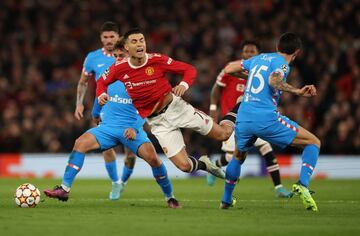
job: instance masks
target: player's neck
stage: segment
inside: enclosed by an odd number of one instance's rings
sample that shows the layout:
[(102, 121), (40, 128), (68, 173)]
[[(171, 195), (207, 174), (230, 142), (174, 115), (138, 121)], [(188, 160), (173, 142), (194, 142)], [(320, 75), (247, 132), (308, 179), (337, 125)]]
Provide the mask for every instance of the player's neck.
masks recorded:
[(137, 67), (140, 66), (144, 65), (146, 62), (146, 56), (140, 58), (136, 57), (130, 57), (130, 62), (132, 65)]
[(289, 55), (284, 53), (278, 52), (279, 55), (283, 56), (285, 60), (286, 60), (289, 65), (292, 59), (292, 55)]

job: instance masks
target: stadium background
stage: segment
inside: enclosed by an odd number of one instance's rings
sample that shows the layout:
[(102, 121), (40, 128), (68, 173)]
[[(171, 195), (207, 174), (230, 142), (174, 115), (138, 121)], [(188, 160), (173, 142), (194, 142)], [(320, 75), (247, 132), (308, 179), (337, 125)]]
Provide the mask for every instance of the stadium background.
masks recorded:
[[(229, 235), (327, 235), (360, 235), (360, 207), (360, 80), (359, 75), (360, 45), (360, 0), (288, 0), (198, 0), (91, 0), (87, 1), (27, 0), (1, 0), (0, 5), (0, 235), (157, 235), (204, 235), (208, 236)], [(100, 47), (98, 30), (105, 20), (117, 21), (123, 32), (136, 25), (145, 30), (150, 51), (157, 51), (194, 64), (200, 73), (196, 82), (184, 99), (208, 113), (210, 90), (220, 69), (230, 60), (238, 58), (240, 43), (245, 39), (259, 39), (264, 52), (273, 51), (276, 38), (287, 30), (300, 34), (304, 44), (303, 54), (296, 62), (289, 79), (290, 83), (299, 86), (313, 82), (318, 89), (318, 97), (311, 99), (300, 99), (284, 93), (281, 100), (282, 112), (317, 134), (322, 142), (322, 150), (311, 184), (320, 211), (315, 214), (305, 211), (298, 197), (287, 200), (275, 199), (270, 178), (242, 178), (234, 193), (238, 200), (238, 204), (227, 212), (218, 209), (224, 186), (220, 180), (211, 188), (203, 178), (183, 179), (184, 175), (164, 158), (177, 197), (185, 208), (176, 210), (168, 209), (151, 174), (149, 166), (137, 159), (134, 174), (119, 202), (109, 201), (110, 181), (107, 177), (102, 158), (99, 154), (88, 156), (79, 177), (91, 177), (77, 179), (71, 191), (71, 199), (66, 203), (42, 197), (43, 202), (34, 209), (18, 208), (14, 202), (14, 190), (22, 183), (30, 182), (42, 190), (59, 184), (74, 140), (91, 125), (90, 110), (92, 105), (94, 84), (88, 90), (86, 101), (86, 119), (79, 122), (74, 119), (76, 87), (81, 72), (83, 59), (89, 51)], [(300, 167), (299, 152), (293, 149), (276, 152), (280, 163), (284, 186), (288, 188), (295, 182)], [(219, 152), (220, 144), (190, 132), (184, 131), (189, 152), (196, 155)], [(261, 157), (249, 157), (242, 169), (242, 175), (266, 175), (266, 170)], [(119, 153), (118, 170), (122, 170), (123, 160)]]
[[(167, 54), (174, 58), (194, 64), (199, 72), (196, 83), (186, 95), (185, 99), (201, 110), (208, 112), (210, 91), (218, 73), (228, 61), (239, 58), (240, 43), (245, 39), (256, 39), (260, 42), (263, 53), (275, 50), (275, 39), (285, 31), (294, 31), (302, 37), (304, 49), (302, 56), (298, 58), (292, 70), (289, 80), (293, 85), (315, 84), (318, 90), (318, 96), (313, 99), (298, 98), (286, 93), (282, 96), (281, 105), (282, 112), (316, 134), (322, 141), (321, 154), (360, 154), (360, 79), (359, 75), (360, 49), (360, 22), (359, 1), (274, 1), (270, 0), (254, 1), (193, 1), (189, 0), (165, 1), (119, 1), (70, 1), (65, 4), (61, 1), (36, 0), (20, 1), (5, 0), (0, 2), (0, 140), (0, 153), (67, 153), (71, 151), (74, 140), (91, 125), (90, 113), (93, 100), (94, 84), (88, 90), (86, 101), (86, 118), (79, 122), (75, 120), (73, 116), (76, 94), (76, 87), (82, 67), (83, 59), (89, 51), (100, 47), (99, 36), (99, 28), (104, 21), (112, 20), (118, 23), (122, 33), (135, 26), (142, 28), (146, 34), (149, 51)], [(190, 154), (218, 153), (220, 144), (202, 137), (191, 131), (185, 131), (184, 135)], [(299, 153), (292, 149), (286, 149), (286, 153)]]

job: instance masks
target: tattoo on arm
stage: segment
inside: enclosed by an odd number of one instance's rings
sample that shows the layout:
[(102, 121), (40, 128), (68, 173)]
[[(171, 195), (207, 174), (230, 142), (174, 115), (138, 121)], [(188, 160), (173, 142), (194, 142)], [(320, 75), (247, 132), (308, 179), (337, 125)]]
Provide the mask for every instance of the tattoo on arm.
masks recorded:
[(76, 105), (80, 105), (84, 103), (83, 102), (87, 89), (88, 85), (88, 77), (83, 74), (82, 74), (80, 79), (78, 83), (77, 90), (77, 98)]
[(297, 95), (298, 89), (287, 83), (282, 81), (283, 75), (279, 72), (274, 72), (270, 75), (269, 80), (269, 84), (274, 88), (282, 91), (289, 92)]

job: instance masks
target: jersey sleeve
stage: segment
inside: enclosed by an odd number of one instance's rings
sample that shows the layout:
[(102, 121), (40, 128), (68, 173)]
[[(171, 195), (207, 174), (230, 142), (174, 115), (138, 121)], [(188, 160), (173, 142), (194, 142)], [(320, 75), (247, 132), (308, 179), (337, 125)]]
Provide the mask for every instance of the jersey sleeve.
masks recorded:
[(116, 63), (111, 66), (101, 75), (97, 81), (96, 92), (96, 97), (98, 97), (103, 94), (106, 93), (107, 93), (107, 89), (108, 85), (114, 82), (118, 79), (118, 68), (116, 67), (117, 63)]
[(183, 78), (181, 82), (185, 82), (189, 87), (192, 85), (195, 80), (197, 73), (197, 71), (194, 66), (191, 65), (181, 61), (177, 61), (167, 56), (163, 55), (161, 55), (161, 65), (165, 72), (169, 72), (177, 74), (182, 74)]
[(253, 57), (251, 58), (250, 58), (246, 60), (242, 60), (242, 69), (248, 71), (250, 71), (250, 68)]
[(218, 75), (216, 80), (216, 84), (221, 87), (226, 87), (227, 83), (227, 78), (226, 74), (227, 75), (224, 70), (224, 68)]
[(87, 76), (91, 76), (94, 75), (94, 71), (91, 63), (91, 59), (89, 54), (88, 54), (84, 61), (83, 66), (83, 70), (82, 68), (83, 73)]

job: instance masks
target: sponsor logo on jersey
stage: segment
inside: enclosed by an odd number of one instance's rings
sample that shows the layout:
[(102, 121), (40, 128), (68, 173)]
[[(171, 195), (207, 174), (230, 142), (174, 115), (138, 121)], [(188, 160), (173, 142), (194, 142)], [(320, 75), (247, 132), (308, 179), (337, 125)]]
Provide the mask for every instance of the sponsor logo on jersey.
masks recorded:
[(101, 67), (102, 67), (106, 64), (99, 64), (96, 66)]
[(120, 97), (117, 95), (113, 96), (115, 97), (110, 97), (109, 101), (110, 100), (112, 102), (123, 104), (132, 104), (132, 99), (128, 98), (124, 98)]
[(154, 68), (149, 66), (150, 67), (146, 67), (145, 72), (148, 76), (150, 76), (154, 74)]

